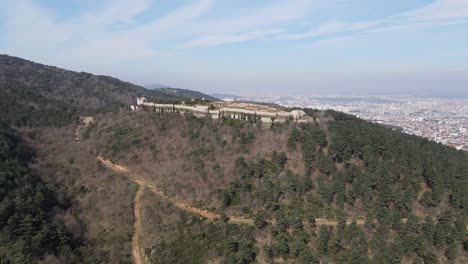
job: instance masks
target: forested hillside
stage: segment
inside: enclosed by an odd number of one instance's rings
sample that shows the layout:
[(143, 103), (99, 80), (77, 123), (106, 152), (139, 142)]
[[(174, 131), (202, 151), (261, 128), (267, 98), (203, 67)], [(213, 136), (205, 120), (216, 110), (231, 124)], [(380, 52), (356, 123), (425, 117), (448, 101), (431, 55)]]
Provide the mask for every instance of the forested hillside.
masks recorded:
[(72, 263), (96, 263), (92, 256), (83, 245), (82, 241), (78, 240), (64, 225), (52, 219), (53, 210), (65, 209), (68, 205), (58, 201), (55, 193), (46, 186), (42, 180), (31, 172), (27, 165), (31, 158), (32, 153), (21, 141), (17, 133), (0, 123), (0, 263), (35, 263), (39, 260), (67, 262)]
[[(130, 111), (126, 105), (140, 95), (161, 99), (166, 96), (112, 78), (72, 72), (0, 55), (0, 120), (8, 124), (0, 126), (0, 263), (109, 263), (291, 263), (467, 263), (468, 154), (419, 137), (407, 135), (339, 112), (304, 109), (311, 122), (264, 123), (226, 118), (197, 117), (188, 113), (156, 112), (152, 109)], [(86, 122), (78, 122), (79, 115), (87, 115)]]
[(205, 100), (214, 101), (221, 101), (220, 99), (204, 93), (192, 90), (186, 89), (176, 88), (166, 87), (159, 85), (145, 85), (144, 87), (148, 89), (155, 90), (159, 92), (164, 93), (170, 96), (175, 97), (190, 99), (191, 98), (197, 98), (199, 99), (204, 98)]
[(0, 55), (0, 112), (1, 110), (0, 121), (17, 126), (36, 126), (63, 125), (75, 121), (77, 116), (101, 111), (114, 110), (120, 106), (135, 103), (137, 96), (143, 96), (153, 99), (175, 97), (164, 93), (145, 89), (142, 87), (107, 76), (98, 76), (88, 73), (70, 71), (51, 66), (47, 66), (7, 55)]
[[(135, 177), (152, 183), (173, 199), (221, 214), (220, 221), (208, 224), (192, 218), (190, 226), (183, 227), (191, 215), (176, 208), (162, 209), (167, 201), (152, 194), (153, 201), (145, 210), (157, 218), (148, 216), (143, 225), (148, 230), (140, 235), (147, 238), (143, 246), (154, 263), (172, 263), (176, 260), (196, 256), (200, 263), (207, 262), (210, 258), (200, 258), (200, 254), (229, 263), (266, 263), (288, 261), (294, 263), (334, 262), (343, 263), (408, 263), (415, 262), (434, 263), (449, 262), (462, 263), (466, 261), (466, 220), (468, 157), (466, 153), (417, 137), (407, 135), (337, 112), (308, 111), (309, 115), (315, 116), (319, 122), (307, 124), (275, 124), (271, 128), (261, 124), (228, 119), (213, 120), (167, 113), (121, 113), (117, 115), (103, 115), (85, 132), (87, 143), (97, 147), (96, 151), (118, 164), (128, 166)], [(232, 216), (241, 216), (253, 220), (254, 227), (237, 223), (237, 235), (229, 234), (232, 224), (225, 223)], [(232, 261), (229, 251), (239, 255), (242, 260)], [(198, 249), (190, 252), (188, 242)], [(212, 248), (213, 243), (220, 246)]]

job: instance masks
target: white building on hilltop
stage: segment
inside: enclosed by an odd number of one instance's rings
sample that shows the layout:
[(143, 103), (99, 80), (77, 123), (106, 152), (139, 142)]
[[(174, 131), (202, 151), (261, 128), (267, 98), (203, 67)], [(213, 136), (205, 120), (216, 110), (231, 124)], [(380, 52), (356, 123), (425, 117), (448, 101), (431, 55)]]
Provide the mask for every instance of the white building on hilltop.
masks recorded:
[(294, 110), (292, 111), (291, 112), (291, 116), (296, 120), (302, 118), (306, 116), (306, 113), (304, 111), (300, 110)]
[(204, 105), (167, 104), (161, 104), (153, 102), (148, 102), (145, 97), (137, 97), (137, 106), (131, 106), (130, 109), (134, 111), (141, 109), (145, 109), (149, 111), (162, 112), (179, 112), (183, 113), (190, 112), (199, 117), (209, 116), (214, 119), (218, 119), (224, 117), (228, 117), (234, 119), (254, 121), (260, 120), (263, 123), (280, 123), (288, 121), (293, 121), (303, 123), (319, 121), (311, 117), (308, 117), (304, 111), (300, 110), (294, 110), (290, 112), (278, 109), (263, 109), (257, 104), (252, 104), (250, 109), (246, 109), (244, 105), (231, 106), (226, 103), (220, 103), (216, 104), (215, 109), (210, 110), (210, 106)]
[(138, 97), (137, 100), (137, 105), (142, 105), (146, 103), (147, 101), (145, 97)]

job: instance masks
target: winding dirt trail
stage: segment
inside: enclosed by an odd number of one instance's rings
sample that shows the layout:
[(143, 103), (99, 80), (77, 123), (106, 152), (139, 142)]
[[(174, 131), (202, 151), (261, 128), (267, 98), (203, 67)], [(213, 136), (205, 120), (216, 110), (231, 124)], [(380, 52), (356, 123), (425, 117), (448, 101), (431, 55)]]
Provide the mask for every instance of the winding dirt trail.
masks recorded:
[[(167, 195), (160, 190), (153, 184), (141, 178), (137, 178), (134, 174), (133, 175), (127, 167), (112, 163), (111, 161), (105, 159), (101, 156), (97, 156), (97, 159), (103, 163), (107, 167), (117, 172), (123, 173), (130, 179), (139, 185), (141, 189), (142, 186), (147, 188), (154, 193), (170, 202), (175, 206), (183, 210), (200, 215), (201, 216), (208, 219), (218, 219), (222, 216), (217, 213), (210, 212), (206, 210), (194, 207), (176, 200), (173, 198)], [(228, 215), (230, 223), (247, 224), (254, 225), (254, 220), (249, 218), (245, 218), (236, 216)], [(334, 226), (338, 225), (338, 221), (331, 220), (322, 218), (316, 218), (316, 224), (319, 226), (325, 225), (330, 226)], [(357, 225), (364, 225), (365, 221), (361, 219), (356, 220)], [(345, 224), (351, 224), (353, 220), (347, 220)], [(274, 222), (273, 220), (268, 222)]]
[(75, 130), (75, 141), (80, 141), (80, 130), (81, 130), (86, 127), (91, 123), (93, 122), (94, 118), (90, 116), (84, 116), (80, 117), (79, 123), (76, 129)]
[[(326, 219), (324, 218), (316, 218), (315, 220), (317, 225), (337, 226), (338, 225), (338, 221)], [(363, 225), (365, 224), (365, 220), (359, 219), (357, 219), (356, 222), (357, 225)], [(348, 225), (352, 223), (352, 220), (347, 220), (346, 223)]]
[(134, 227), (132, 239), (132, 249), (133, 259), (135, 264), (143, 264), (140, 247), (139, 246), (139, 237), (141, 224), (140, 213), (140, 201), (144, 188), (144, 186), (139, 184), (138, 189), (135, 195), (134, 200)]
[[(107, 167), (117, 172), (125, 174), (127, 177), (139, 185), (148, 188), (152, 192), (163, 198), (171, 203), (175, 206), (181, 209), (201, 216), (205, 218), (213, 220), (221, 217), (221, 214), (211, 212), (206, 210), (194, 207), (182, 202), (178, 201), (171, 197), (167, 195), (163, 192), (157, 188), (157, 186), (141, 178), (137, 178), (127, 167), (115, 164), (110, 161), (105, 159), (101, 155), (96, 158), (104, 164)], [(253, 224), (255, 220), (251, 219), (229, 215), (229, 223)]]

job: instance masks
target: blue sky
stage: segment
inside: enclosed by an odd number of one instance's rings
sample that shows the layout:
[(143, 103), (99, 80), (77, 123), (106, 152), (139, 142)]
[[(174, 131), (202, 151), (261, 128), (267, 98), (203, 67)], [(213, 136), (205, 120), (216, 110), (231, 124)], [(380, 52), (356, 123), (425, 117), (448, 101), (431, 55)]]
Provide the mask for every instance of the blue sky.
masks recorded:
[(173, 86), (204, 91), (248, 95), (303, 95), (326, 94), (361, 95), (395, 95), (408, 94), (434, 96), (468, 96), (468, 0), (214, 0), (136, 0), (130, 1), (112, 0), (0, 0), (0, 52), (70, 69), (114, 76), (137, 84), (162, 83)]

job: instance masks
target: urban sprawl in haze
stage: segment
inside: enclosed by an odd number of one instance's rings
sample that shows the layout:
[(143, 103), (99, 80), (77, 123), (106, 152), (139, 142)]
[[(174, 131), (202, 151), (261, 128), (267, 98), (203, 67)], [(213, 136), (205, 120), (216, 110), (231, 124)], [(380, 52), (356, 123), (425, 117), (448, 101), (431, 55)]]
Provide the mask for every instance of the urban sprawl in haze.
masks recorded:
[(409, 134), (421, 136), (440, 143), (460, 149), (468, 150), (468, 99), (462, 99), (416, 98), (414, 97), (331, 97), (327, 96), (307, 97), (279, 97), (271, 98), (233, 97), (225, 96), (223, 100), (253, 100), (271, 103), (289, 107), (300, 107), (320, 109), (320, 110), (331, 109), (352, 114), (363, 119), (393, 127)]

